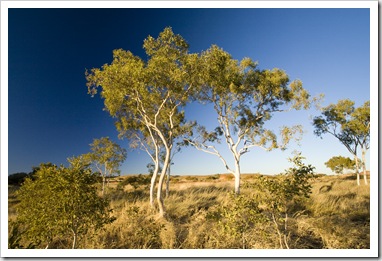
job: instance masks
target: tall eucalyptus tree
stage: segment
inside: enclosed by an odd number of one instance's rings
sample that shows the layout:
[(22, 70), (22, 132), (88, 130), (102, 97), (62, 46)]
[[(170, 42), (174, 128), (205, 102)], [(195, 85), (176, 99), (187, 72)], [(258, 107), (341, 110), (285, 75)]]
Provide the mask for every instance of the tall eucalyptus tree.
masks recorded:
[(360, 147), (362, 151), (362, 164), (365, 184), (367, 184), (365, 161), (365, 155), (368, 148), (369, 150), (370, 136), (370, 102), (368, 101), (364, 103), (361, 107), (357, 108), (354, 107), (355, 102), (348, 99), (338, 100), (337, 104), (331, 104), (321, 109), (321, 115), (313, 118), (314, 133), (321, 138), (323, 134), (329, 133), (340, 141), (354, 157), (356, 165), (357, 180), (357, 184), (360, 185), (360, 178), (358, 170), (359, 168), (359, 161), (357, 155), (358, 151), (358, 147)]
[(95, 95), (98, 91), (98, 87), (101, 87), (101, 97), (104, 98), (105, 108), (116, 121), (116, 125), (121, 137), (130, 138), (131, 133), (135, 133), (135, 138), (139, 137), (143, 144), (149, 144), (154, 149), (147, 154), (152, 156), (155, 167), (150, 191), (153, 191), (159, 168), (160, 149), (163, 148), (165, 155), (163, 166), (159, 179), (157, 198), (160, 216), (164, 216), (165, 212), (162, 194), (162, 186), (169, 163), (172, 149), (175, 138), (184, 134), (189, 128), (186, 122), (183, 108), (189, 100), (193, 93), (197, 77), (193, 77), (198, 69), (198, 55), (188, 53), (188, 43), (179, 35), (175, 35), (171, 28), (165, 28), (156, 39), (150, 36), (145, 39), (143, 47), (147, 55), (147, 60), (134, 56), (131, 52), (120, 49), (113, 51), (113, 60), (111, 64), (106, 64), (99, 68), (95, 68), (86, 73), (88, 90), (91, 95)]
[[(290, 83), (288, 75), (282, 70), (276, 68), (272, 70), (257, 70), (257, 63), (248, 58), (244, 58), (240, 62), (232, 58), (230, 54), (215, 45), (209, 49), (202, 53), (200, 57), (203, 69), (200, 74), (203, 82), (198, 98), (202, 102), (212, 104), (217, 116), (217, 126), (214, 131), (208, 132), (205, 127), (199, 126), (198, 131), (200, 135), (193, 139), (188, 139), (189, 143), (199, 150), (217, 156), (223, 163), (225, 167), (235, 178), (235, 193), (240, 194), (240, 160), (242, 155), (249, 151), (250, 147), (260, 147), (269, 151), (277, 148), (284, 149), (291, 139), (302, 133), (302, 127), (298, 125), (290, 127), (283, 126), (280, 131), (281, 141), (273, 131), (265, 127), (265, 123), (269, 121), (275, 113), (304, 108), (307, 109), (310, 105), (310, 95), (302, 86), (301, 81), (297, 80)], [(221, 142), (222, 136), (234, 159), (234, 167), (228, 165), (226, 160), (213, 144), (215, 142)]]

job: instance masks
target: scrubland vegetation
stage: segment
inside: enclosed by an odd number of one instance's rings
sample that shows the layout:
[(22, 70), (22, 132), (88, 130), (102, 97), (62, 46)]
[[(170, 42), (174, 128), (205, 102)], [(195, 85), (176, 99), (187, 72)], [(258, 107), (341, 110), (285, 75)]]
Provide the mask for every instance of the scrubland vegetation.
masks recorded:
[[(282, 213), (285, 209), (272, 209), (271, 204), (265, 205), (263, 200), (273, 198), (267, 190), (260, 191), (255, 185), (261, 179), (269, 182), (282, 178), (281, 176), (242, 175), (242, 193), (236, 196), (233, 192), (233, 176), (225, 174), (206, 176), (171, 176), (169, 196), (164, 199), (166, 207), (166, 218), (158, 218), (158, 212), (150, 207), (149, 198), (150, 175), (123, 176), (112, 179), (106, 191), (115, 221), (106, 225), (95, 233), (90, 233), (78, 243), (78, 248), (107, 249), (133, 249), (156, 248), (179, 249), (220, 248), (254, 248), (258, 249), (293, 248), (334, 248), (351, 249), (369, 248), (370, 222), (370, 194), (368, 185), (355, 186), (355, 175), (328, 176), (316, 174), (310, 181), (311, 193), (309, 198), (295, 196), (286, 201), (287, 217)], [(9, 191), (9, 247), (44, 247), (32, 244), (22, 236), (23, 228), (12, 222), (18, 216), (15, 210), (19, 202), (15, 196), (18, 186), (11, 185)], [(55, 239), (49, 247), (55, 248), (72, 248), (72, 240), (69, 236)]]
[[(301, 153), (290, 161), (296, 165), (280, 175), (268, 176), (257, 174), (241, 175), (240, 157), (256, 147), (270, 151), (276, 149), (284, 150), (292, 140), (300, 141), (303, 130), (301, 125), (281, 127), (279, 135), (264, 124), (276, 113), (308, 109), (323, 96), (313, 97), (304, 89), (300, 80), (291, 81), (286, 73), (281, 69), (260, 70), (257, 63), (248, 58), (237, 61), (220, 47), (213, 45), (207, 51), (196, 54), (188, 54), (188, 43), (179, 35), (175, 35), (168, 27), (155, 39), (149, 35), (144, 42), (148, 62), (123, 49), (113, 50), (113, 62), (86, 72), (88, 92), (93, 96), (99, 93), (105, 104), (105, 109), (114, 118), (119, 137), (128, 139), (131, 148), (145, 151), (151, 158), (148, 168), (151, 174), (110, 178), (117, 173), (128, 152), (107, 138), (94, 139), (90, 152), (72, 160), (69, 168), (43, 164), (18, 188), (26, 175), (19, 173), (9, 180), (9, 248), (66, 248), (121, 249), (163, 248), (168, 249), (222, 249), (333, 248), (354, 249), (370, 247), (370, 193), (366, 173), (365, 154), (370, 144), (370, 102), (366, 101), (363, 106), (356, 108), (353, 101), (345, 99), (320, 109), (322, 115), (313, 118), (314, 133), (320, 137), (329, 133), (341, 142), (354, 157), (354, 164), (351, 159), (336, 161), (328, 166), (341, 172), (345, 168), (357, 171), (355, 175), (328, 176), (313, 174), (314, 166), (303, 164)], [(184, 146), (193, 146), (197, 150), (217, 156), (230, 174), (203, 176), (169, 176), (173, 157)], [(213, 105), (217, 120), (216, 128), (211, 130), (185, 118), (185, 108), (190, 101)], [(230, 166), (216, 147), (216, 143), (226, 143), (234, 161), (234, 166)], [(164, 189), (166, 177), (170, 177), (170, 189)], [(360, 182), (359, 168), (363, 168), (364, 184)], [(362, 161), (357, 157), (359, 148), (362, 153)]]

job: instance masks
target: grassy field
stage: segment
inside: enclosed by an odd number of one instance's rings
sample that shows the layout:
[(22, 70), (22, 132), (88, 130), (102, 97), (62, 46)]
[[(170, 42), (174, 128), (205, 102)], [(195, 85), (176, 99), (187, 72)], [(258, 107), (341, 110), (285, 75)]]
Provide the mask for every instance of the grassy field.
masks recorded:
[[(287, 202), (288, 210), (287, 216), (278, 216), (272, 212), (266, 212), (261, 205), (256, 205), (257, 200), (264, 196), (249, 185), (258, 181), (259, 174), (242, 175), (242, 186), (241, 197), (233, 197), (233, 177), (229, 175), (191, 176), (175, 176), (171, 178), (169, 195), (165, 198), (166, 218), (158, 218), (157, 211), (150, 208), (148, 184), (136, 182), (133, 187), (125, 181), (130, 176), (124, 176), (113, 179), (108, 189), (108, 193), (116, 220), (93, 235), (82, 239), (79, 248), (131, 249), (154, 248), (179, 249), (253, 248), (260, 249), (272, 249), (284, 247), (299, 249), (316, 248), (364, 249), (370, 247), (370, 194), (368, 185), (357, 186), (353, 175), (330, 176), (320, 175), (311, 180), (312, 192), (309, 198)], [(14, 220), (17, 214), (15, 210), (18, 202), (14, 194), (17, 187), (10, 186), (9, 191), (9, 220)], [(70, 238), (66, 239), (58, 239), (49, 247), (56, 248), (70, 248)], [(10, 226), (9, 238), (15, 237), (17, 232)]]

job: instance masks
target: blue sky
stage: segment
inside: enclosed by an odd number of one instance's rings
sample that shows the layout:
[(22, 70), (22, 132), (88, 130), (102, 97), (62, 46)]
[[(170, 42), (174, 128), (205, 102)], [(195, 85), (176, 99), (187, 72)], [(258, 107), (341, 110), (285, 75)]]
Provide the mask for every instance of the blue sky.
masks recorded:
[[(88, 95), (84, 73), (86, 68), (99, 67), (112, 61), (112, 50), (119, 48), (132, 51), (136, 55), (145, 56), (142, 48), (143, 40), (149, 35), (156, 37), (167, 26), (171, 26), (174, 32), (183, 36), (190, 45), (190, 52), (200, 52), (207, 49), (213, 44), (217, 44), (238, 60), (248, 57), (259, 62), (259, 67), (263, 69), (280, 68), (286, 71), (292, 80), (298, 78), (312, 95), (325, 94), (324, 106), (342, 99), (348, 98), (355, 101), (358, 107), (370, 98), (370, 18), (369, 9), (200, 9), (17, 9), (8, 10), (8, 147), (8, 173), (26, 172), (43, 162), (66, 163), (66, 158), (88, 152), (92, 139), (107, 136), (127, 148), (128, 140), (118, 140), (113, 120), (103, 109), (103, 102), (99, 96), (92, 98)], [(318, 115), (318, 111), (313, 108), (308, 111), (291, 112), (273, 117), (271, 126), (276, 128), (285, 124), (302, 124), (306, 130), (300, 147), (292, 142), (289, 149), (283, 152), (278, 151), (266, 152), (256, 147), (242, 157), (242, 172), (272, 174), (281, 172), (289, 167), (288, 158), (293, 150), (299, 150), (306, 158), (306, 163), (312, 164), (318, 173), (332, 173), (323, 165), (330, 157), (339, 155), (350, 156), (345, 147), (328, 134), (322, 139), (314, 136), (310, 117)], [(219, 158), (188, 148), (175, 156), (172, 174), (204, 174), (227, 173)], [(127, 159), (122, 168), (122, 174), (147, 173), (146, 165), (150, 161), (144, 151), (129, 151)], [(188, 119), (195, 119), (211, 128), (215, 127), (216, 117), (213, 111), (205, 107), (194, 105), (186, 108)], [(228, 158), (232, 157), (227, 153), (222, 152)]]

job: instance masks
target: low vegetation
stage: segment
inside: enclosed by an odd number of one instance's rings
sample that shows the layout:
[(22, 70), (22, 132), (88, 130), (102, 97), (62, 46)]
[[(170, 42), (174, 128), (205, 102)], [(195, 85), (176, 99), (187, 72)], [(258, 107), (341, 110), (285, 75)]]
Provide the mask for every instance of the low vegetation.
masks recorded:
[(73, 158), (69, 159), (70, 166), (67, 168), (63, 166), (58, 167), (52, 164), (41, 164), (33, 179), (27, 177), (20, 188), (15, 193), (18, 202), (16, 207), (17, 219), (10, 221), (10, 228), (11, 234), (8, 247), (13, 248), (47, 248), (51, 247), (58, 248), (67, 246), (68, 242), (71, 242), (72, 248), (77, 248), (78, 243), (84, 238), (89, 236), (94, 232), (101, 228), (105, 225), (114, 221), (114, 217), (110, 216), (109, 201), (105, 198), (99, 196), (97, 186), (98, 176), (89, 169), (83, 162), (82, 158)]
[[(209, 176), (172, 176), (170, 193), (164, 200), (167, 207), (165, 218), (158, 218), (157, 210), (150, 208), (148, 185), (151, 176), (145, 175), (126, 176), (113, 178), (105, 196), (110, 200), (114, 222), (107, 224), (95, 233), (91, 231), (78, 242), (78, 248), (105, 249), (140, 249), (155, 248), (178, 249), (225, 248), (236, 249), (240, 248), (271, 249), (284, 248), (307, 249), (337, 248), (346, 249), (369, 248), (370, 244), (370, 194), (368, 185), (354, 186), (357, 177), (353, 175), (330, 176), (322, 175), (310, 175), (305, 187), (296, 188), (296, 183), (284, 181), (288, 178), (288, 171), (285, 175), (268, 176), (257, 174), (244, 174), (241, 195), (235, 195), (232, 182), (227, 174), (217, 174)], [(10, 185), (9, 190), (9, 248), (30, 248), (39, 247), (22, 234), (22, 227), (17, 226), (15, 222), (17, 215), (16, 209), (21, 203), (15, 196), (18, 186)], [(56, 240), (50, 247), (55, 248), (72, 248), (72, 236), (67, 236)], [(272, 194), (277, 190), (290, 191), (280, 198), (273, 198)], [(266, 185), (267, 189), (261, 188), (259, 181)], [(297, 193), (300, 188), (304, 193)], [(103, 183), (99, 183), (100, 190)]]
[[(148, 165), (150, 175), (131, 175), (118, 178), (119, 168), (126, 157), (126, 151), (107, 137), (96, 139), (90, 144), (91, 152), (70, 160), (70, 167), (42, 164), (30, 173), (19, 173), (9, 176), (9, 219), (8, 248), (48, 248), (139, 249), (155, 248), (178, 249), (222, 248), (286, 249), (335, 248), (354, 249), (370, 247), (370, 194), (365, 162), (365, 156), (370, 144), (370, 102), (366, 101), (363, 106), (356, 108), (353, 101), (345, 99), (321, 108), (321, 115), (313, 118), (314, 133), (320, 137), (328, 133), (340, 141), (354, 157), (354, 163), (350, 158), (334, 157), (325, 164), (339, 174), (345, 169), (355, 170), (355, 175), (330, 176), (314, 174), (314, 167), (304, 164), (300, 154), (290, 160), (295, 165), (282, 174), (269, 176), (259, 174), (241, 175), (240, 157), (256, 146), (265, 150), (284, 149), (293, 139), (299, 141), (303, 132), (301, 125), (282, 127), (279, 135), (264, 127), (274, 114), (284, 111), (307, 109), (322, 97), (311, 97), (300, 80), (291, 81), (284, 71), (278, 68), (259, 70), (257, 63), (248, 58), (238, 61), (215, 44), (203, 53), (188, 53), (189, 44), (168, 27), (155, 38), (149, 36), (144, 40), (145, 60), (122, 49), (114, 50), (112, 63), (86, 71), (88, 93), (93, 96), (99, 93), (104, 102), (106, 111), (114, 118), (119, 137), (129, 140), (131, 148), (144, 150), (152, 160)], [(170, 176), (173, 156), (185, 145), (192, 145), (198, 150), (217, 156), (230, 174), (216, 174), (208, 176)], [(185, 117), (186, 106), (191, 102), (213, 105), (218, 121), (212, 131)], [(230, 166), (214, 145), (221, 142), (227, 144), (235, 166)], [(362, 187), (358, 171), (362, 166), (364, 181)], [(170, 179), (163, 194), (166, 177)], [(359, 148), (363, 159), (358, 161)]]

